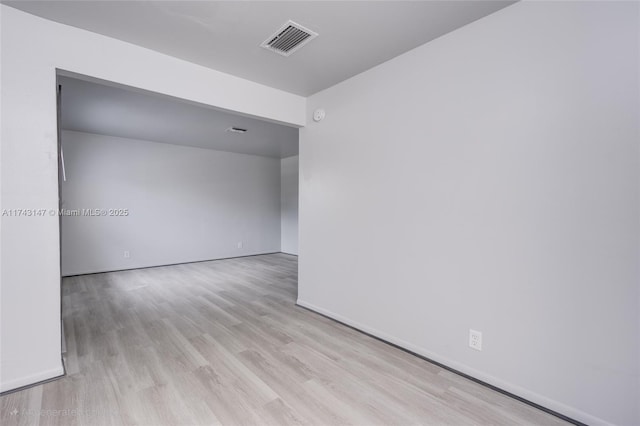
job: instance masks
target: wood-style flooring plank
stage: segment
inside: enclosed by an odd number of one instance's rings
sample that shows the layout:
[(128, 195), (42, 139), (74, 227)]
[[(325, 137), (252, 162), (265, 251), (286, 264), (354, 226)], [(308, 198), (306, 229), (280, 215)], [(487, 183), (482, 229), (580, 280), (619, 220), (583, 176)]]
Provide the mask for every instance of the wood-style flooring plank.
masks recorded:
[(64, 278), (63, 283), (63, 318), (67, 347), (65, 357), (66, 377), (0, 397), (0, 423), (4, 426), (25, 425), (307, 425), (555, 425), (565, 423), (561, 420), (331, 320), (295, 306), (297, 287), (297, 257), (283, 254), (266, 255)]

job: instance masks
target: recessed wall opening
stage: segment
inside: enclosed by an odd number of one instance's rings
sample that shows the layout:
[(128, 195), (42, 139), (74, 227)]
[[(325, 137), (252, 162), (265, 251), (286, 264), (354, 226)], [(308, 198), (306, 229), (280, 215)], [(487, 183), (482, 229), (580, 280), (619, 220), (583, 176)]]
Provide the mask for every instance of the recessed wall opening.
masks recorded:
[[(117, 304), (136, 305), (129, 297), (132, 289), (156, 288), (171, 292), (174, 284), (215, 295), (215, 288), (224, 293), (219, 308), (224, 308), (224, 297), (233, 297), (235, 289), (226, 286), (228, 281), (239, 280), (253, 269), (274, 268), (282, 281), (273, 284), (287, 290), (293, 303), (297, 296), (297, 235), (298, 129), (127, 87), (59, 74), (57, 81), (59, 93), (60, 214), (63, 338), (63, 348), (75, 350), (74, 311), (91, 308), (107, 331), (123, 308)], [(247, 270), (220, 272), (227, 267), (214, 261), (221, 259), (234, 259)], [(86, 294), (101, 294), (106, 301), (103, 310), (93, 304), (95, 300)], [(170, 278), (178, 269), (191, 271), (178, 284)], [(67, 355), (67, 368), (74, 368), (78, 353)], [(112, 300), (105, 294), (114, 288), (125, 291)], [(204, 303), (216, 306), (216, 301), (203, 296)]]

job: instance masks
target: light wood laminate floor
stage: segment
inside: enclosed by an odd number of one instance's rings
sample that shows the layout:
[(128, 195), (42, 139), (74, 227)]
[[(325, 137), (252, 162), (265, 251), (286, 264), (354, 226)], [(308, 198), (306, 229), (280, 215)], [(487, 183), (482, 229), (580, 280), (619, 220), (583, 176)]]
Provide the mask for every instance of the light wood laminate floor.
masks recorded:
[(281, 254), (268, 255), (64, 278), (63, 287), (63, 315), (67, 346), (66, 363), (67, 377), (0, 397), (0, 423), (4, 425), (35, 425), (128, 424), (133, 425), (289, 425), (411, 425), (415, 424), (444, 425), (556, 425), (563, 421), (323, 317), (295, 306), (297, 282), (297, 257)]

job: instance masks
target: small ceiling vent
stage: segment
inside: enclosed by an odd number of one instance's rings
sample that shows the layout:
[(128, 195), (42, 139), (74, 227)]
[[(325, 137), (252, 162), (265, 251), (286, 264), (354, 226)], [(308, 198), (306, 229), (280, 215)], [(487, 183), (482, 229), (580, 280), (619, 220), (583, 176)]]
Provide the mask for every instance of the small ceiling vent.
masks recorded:
[(306, 44), (314, 38), (318, 36), (318, 34), (290, 20), (271, 36), (264, 41), (260, 46), (284, 56), (288, 56)]
[(236, 127), (230, 127), (225, 130), (228, 132), (230, 132), (243, 134), (247, 132), (247, 129)]

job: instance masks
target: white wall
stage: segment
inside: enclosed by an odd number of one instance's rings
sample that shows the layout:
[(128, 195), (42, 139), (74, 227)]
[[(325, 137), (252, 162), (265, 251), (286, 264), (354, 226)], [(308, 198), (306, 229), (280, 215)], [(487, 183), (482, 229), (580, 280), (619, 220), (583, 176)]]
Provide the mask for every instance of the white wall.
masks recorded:
[(281, 251), (285, 253), (298, 255), (298, 182), (299, 156), (292, 156), (281, 160)]
[[(0, 204), (3, 209), (56, 209), (58, 204), (56, 145), (56, 68), (82, 74), (270, 120), (299, 126), (304, 124), (304, 98), (218, 72), (127, 43), (32, 16), (0, 4), (1, 141), (1, 189)], [(58, 217), (2, 217), (1, 225), (0, 290), (0, 390), (4, 391), (62, 374), (61, 358)]]
[[(63, 137), (67, 181), (62, 184), (63, 209), (71, 210), (94, 209), (128, 209), (128, 216), (62, 216), (62, 272), (64, 276), (276, 252), (280, 252), (280, 159), (91, 134), (65, 131)], [(124, 258), (124, 251), (129, 251), (130, 258)]]
[[(482, 19), (307, 99), (309, 118), (316, 107), (326, 108), (326, 119), (301, 130), (299, 303), (355, 326), (587, 423), (640, 424), (639, 361), (639, 237), (640, 233), (639, 170), (639, 3), (587, 2), (521, 2)], [(483, 352), (467, 347), (469, 328), (483, 331)]]

